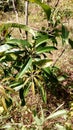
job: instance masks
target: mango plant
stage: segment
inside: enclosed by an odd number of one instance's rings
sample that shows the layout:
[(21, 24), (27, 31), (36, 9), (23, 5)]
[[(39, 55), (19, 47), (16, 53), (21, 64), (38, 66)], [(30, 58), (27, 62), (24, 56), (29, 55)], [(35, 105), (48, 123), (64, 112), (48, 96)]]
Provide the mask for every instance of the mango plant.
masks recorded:
[[(19, 96), (21, 100), (21, 105), (24, 106), (25, 104), (25, 98), (31, 88), (33, 95), (33, 96), (38, 92), (41, 94), (42, 98), (45, 103), (47, 102), (47, 86), (48, 86), (53, 83), (52, 82), (57, 84), (59, 82), (57, 77), (53, 72), (53, 65), (52, 58), (51, 60), (48, 56), (48, 53), (52, 54), (52, 51), (57, 50), (56, 44), (58, 44), (56, 37), (61, 37), (63, 42), (64, 43), (69, 41), (72, 47), (73, 47), (73, 43), (70, 39), (68, 40), (69, 33), (65, 26), (63, 24), (62, 26), (59, 30), (57, 27), (56, 24), (52, 24), (52, 30), (49, 30), (49, 26), (47, 29), (39, 31), (34, 31), (29, 27), (25, 25), (17, 23), (4, 23), (0, 24), (0, 32), (2, 37), (3, 35), (3, 39), (1, 36), (0, 49), (0, 63), (1, 81), (3, 76), (3, 82), (4, 84), (9, 86), (9, 88), (19, 92)], [(8, 29), (12, 29), (16, 28), (23, 29), (23, 30), (28, 32), (31, 33), (31, 41), (30, 38), (28, 40), (22, 39), (18, 39), (11, 36), (11, 30)], [(34, 2), (41, 6), (44, 11), (46, 15), (48, 20), (50, 20), (51, 14), (51, 8), (47, 5), (43, 3), (42, 4), (40, 0), (29, 0), (30, 2)], [(50, 22), (51, 24), (51, 21)], [(4, 100), (5, 102), (5, 99)]]

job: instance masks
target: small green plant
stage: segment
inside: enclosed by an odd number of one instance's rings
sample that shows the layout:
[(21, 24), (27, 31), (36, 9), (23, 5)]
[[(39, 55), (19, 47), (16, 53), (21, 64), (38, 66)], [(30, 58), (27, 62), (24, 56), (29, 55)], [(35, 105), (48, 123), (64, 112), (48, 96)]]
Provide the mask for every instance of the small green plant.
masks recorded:
[[(34, 2), (38, 4), (44, 11), (46, 15), (47, 20), (50, 20), (50, 27), (47, 28), (43, 30), (42, 28), (41, 31), (34, 31), (29, 27), (22, 24), (16, 23), (3, 23), (0, 25), (0, 29), (1, 35), (3, 38), (1, 37), (0, 50), (0, 70), (2, 74), (1, 77), (6, 78), (7, 78), (7, 80), (5, 79), (5, 85), (7, 85), (14, 90), (19, 92), (19, 96), (21, 100), (21, 105), (24, 106), (25, 104), (25, 98), (31, 88), (34, 97), (36, 92), (38, 92), (41, 94), (42, 98), (45, 103), (47, 102), (47, 86), (51, 85), (52, 86), (59, 83), (58, 80), (57, 76), (52, 71), (54, 68), (52, 60), (48, 57), (48, 53), (52, 54), (52, 51), (56, 50), (57, 52), (57, 48), (56, 46), (58, 43), (56, 38), (59, 37), (61, 37), (63, 44), (69, 42), (72, 47), (73, 47), (73, 41), (69, 39), (68, 40), (69, 35), (69, 31), (67, 29), (63, 24), (60, 29), (57, 28), (58, 22), (53, 22), (51, 15), (51, 8), (47, 5), (43, 3), (42, 4), (40, 0), (30, 0), (30, 2)], [(31, 39), (31, 41), (29, 37), (28, 40), (22, 39), (18, 39), (11, 36), (11, 29), (13, 28), (17, 28), (22, 29), (31, 33), (32, 34)], [(8, 79), (9, 77), (9, 81)]]

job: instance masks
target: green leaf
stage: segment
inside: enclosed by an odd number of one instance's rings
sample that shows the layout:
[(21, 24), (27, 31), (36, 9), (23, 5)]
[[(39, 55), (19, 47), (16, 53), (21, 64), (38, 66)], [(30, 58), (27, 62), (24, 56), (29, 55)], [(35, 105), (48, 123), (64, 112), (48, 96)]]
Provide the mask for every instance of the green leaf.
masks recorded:
[(24, 96), (26, 97), (30, 89), (30, 81), (29, 84), (24, 87)]
[(58, 81), (63, 81), (67, 78), (66, 77), (62, 75), (63, 76), (59, 76), (58, 79)]
[(47, 68), (43, 68), (43, 71), (49, 76), (51, 73), (50, 69), (48, 68), (50, 67), (45, 67)]
[(69, 45), (70, 43), (72, 50), (73, 48), (73, 42), (70, 38), (69, 41)]
[(14, 83), (10, 84), (10, 87), (13, 88), (17, 87), (23, 84), (20, 82), (12, 82)]
[(41, 85), (40, 89), (43, 101), (44, 101), (45, 104), (47, 100), (47, 96), (46, 94), (45, 87), (44, 89)]
[(12, 99), (10, 98), (6, 99), (5, 98), (6, 106), (9, 107), (12, 105)]
[(2, 61), (6, 60), (7, 61), (13, 61), (17, 60), (17, 56), (14, 54), (13, 53), (9, 54), (5, 53), (4, 56), (5, 54), (5, 60), (3, 56), (0, 60), (1, 61), (2, 59)]
[(0, 62), (6, 61), (5, 60), (6, 56), (2, 56), (4, 57), (0, 57)]
[(68, 40), (69, 32), (67, 28), (63, 25), (62, 28), (62, 39), (63, 43), (67, 41)]
[(24, 88), (21, 88), (19, 91), (19, 96), (21, 100), (21, 106), (24, 106), (25, 105), (24, 92)]
[(44, 11), (46, 15), (48, 20), (49, 20), (51, 13), (51, 7), (50, 6), (46, 4), (41, 2), (41, 0), (30, 0), (28, 1), (33, 2), (39, 5)]
[(48, 46), (44, 47), (41, 47), (35, 50), (38, 52), (36, 52), (37, 54), (44, 53), (49, 53), (50, 51), (57, 50), (57, 48), (53, 46)]
[(1, 23), (0, 26), (0, 32), (4, 31), (5, 30), (9, 30), (7, 29), (14, 27), (12, 28), (17, 28), (22, 29), (29, 32), (34, 36), (35, 36), (35, 32), (29, 27), (23, 24), (17, 23), (12, 23), (8, 22), (10, 23)]
[(30, 67), (32, 63), (32, 58), (31, 58), (27, 60), (26, 64), (22, 67), (21, 72), (19, 72), (18, 76), (17, 74), (17, 79), (22, 78), (25, 73)]
[(37, 65), (43, 68), (50, 66), (52, 63), (52, 59), (47, 59), (49, 58), (45, 59), (41, 59), (41, 60), (39, 59), (35, 59), (33, 62), (33, 64)]
[(45, 42), (49, 41), (48, 40), (48, 35), (41, 35), (36, 39), (36, 43), (35, 47), (38, 47), (39, 46)]
[(5, 42), (7, 43), (11, 43), (15, 45), (18, 45), (21, 49), (23, 47), (24, 49), (26, 45), (27, 46), (29, 47), (30, 45), (28, 41), (27, 40), (17, 39), (9, 39)]
[(45, 89), (42, 84), (39, 80), (36, 80), (38, 79), (34, 77), (34, 79), (35, 83), (38, 88), (44, 102), (45, 104), (47, 100), (47, 97)]
[(51, 13), (51, 7), (49, 5), (42, 3), (38, 4), (41, 6), (44, 11), (46, 15), (48, 20), (49, 20)]

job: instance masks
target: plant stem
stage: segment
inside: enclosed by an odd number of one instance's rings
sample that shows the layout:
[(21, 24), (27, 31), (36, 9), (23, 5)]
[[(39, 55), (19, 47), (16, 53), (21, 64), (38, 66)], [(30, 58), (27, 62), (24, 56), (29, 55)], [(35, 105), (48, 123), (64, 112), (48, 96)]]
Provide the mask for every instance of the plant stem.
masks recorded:
[[(28, 25), (28, 0), (26, 0), (25, 3), (25, 25)], [(29, 32), (25, 31), (26, 36), (26, 40), (28, 40), (28, 33)]]
[(13, 8), (16, 16), (16, 20), (18, 23), (18, 15), (15, 5), (14, 0), (12, 0)]
[(63, 49), (61, 53), (53, 64), (52, 68), (53, 67), (54, 67), (58, 61), (65, 51), (65, 49)]

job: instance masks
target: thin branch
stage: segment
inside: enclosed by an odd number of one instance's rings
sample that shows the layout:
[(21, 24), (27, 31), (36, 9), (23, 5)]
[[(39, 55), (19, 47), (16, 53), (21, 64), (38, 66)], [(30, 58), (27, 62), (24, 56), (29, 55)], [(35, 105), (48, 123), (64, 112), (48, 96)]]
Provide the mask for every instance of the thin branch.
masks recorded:
[(53, 67), (54, 67), (63, 54), (65, 51), (65, 49), (63, 49), (61, 53), (53, 64), (52, 68)]
[(58, 5), (60, 0), (57, 0), (56, 4), (55, 5), (55, 9)]
[[(14, 0), (12, 0), (12, 1), (14, 12), (16, 16), (16, 22), (19, 23), (18, 14), (17, 10), (16, 9)], [(20, 35), (22, 38), (22, 32), (20, 28), (19, 29)]]
[[(28, 25), (28, 0), (26, 0), (25, 3), (25, 25)], [(26, 37), (26, 41), (28, 38), (28, 33), (29, 32), (25, 31)]]
[(14, 0), (12, 0), (13, 7), (16, 17), (16, 21), (18, 22), (19, 21), (18, 18), (18, 13), (15, 6)]

